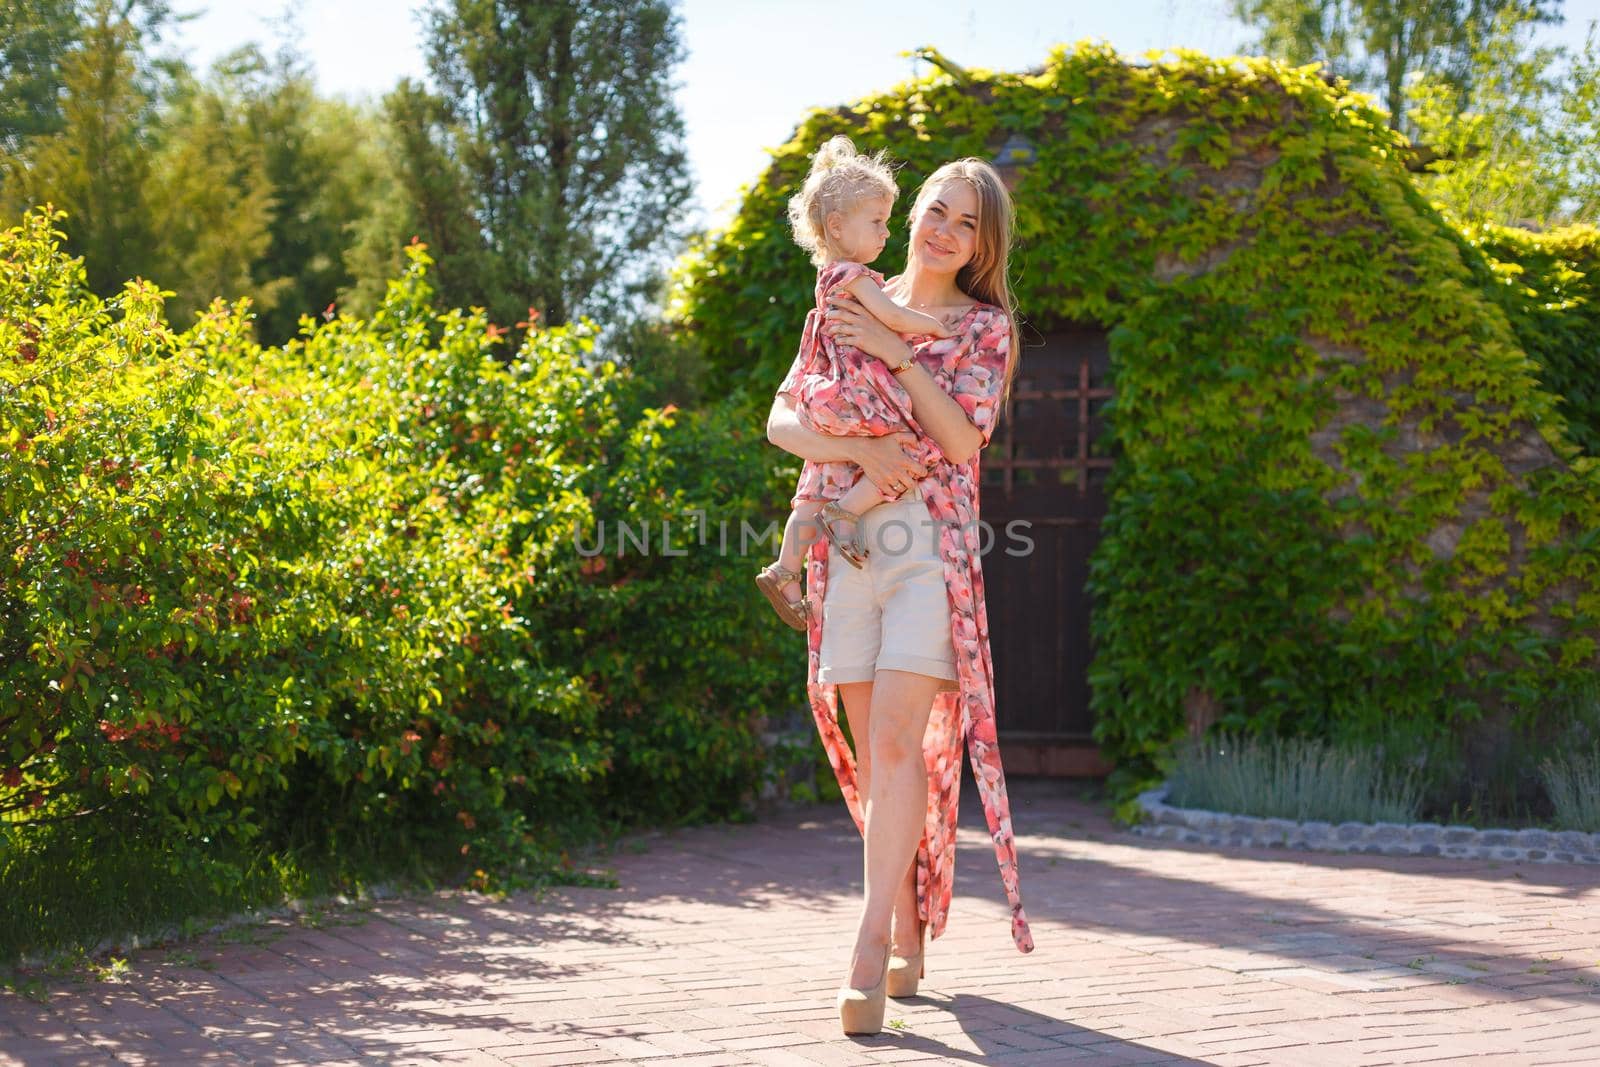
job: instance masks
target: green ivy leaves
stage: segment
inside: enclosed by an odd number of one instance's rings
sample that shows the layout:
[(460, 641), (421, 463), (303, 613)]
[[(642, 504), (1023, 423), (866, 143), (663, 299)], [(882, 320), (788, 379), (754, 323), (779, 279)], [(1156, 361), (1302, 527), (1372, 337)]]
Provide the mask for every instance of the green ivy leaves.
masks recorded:
[[(1072, 321), (1098, 322), (1111, 333), (1116, 400), (1106, 447), (1119, 457), (1092, 574), (1096, 735), (1131, 784), (1150, 774), (1163, 747), (1186, 730), (1184, 701), (1202, 692), (1235, 728), (1371, 738), (1400, 723), (1420, 736), (1444, 736), (1510, 700), (1537, 717), (1537, 695), (1594, 678), (1600, 556), (1584, 532), (1600, 528), (1600, 478), (1573, 446), (1594, 453), (1600, 406), (1595, 365), (1595, 231), (1542, 235), (1455, 229), (1420, 198), (1400, 163), (1405, 146), (1359, 98), (1341, 95), (1312, 69), (1178, 51), (1129, 64), (1102, 44), (1057, 48), (1033, 74), (975, 72), (966, 86), (938, 74), (838, 111), (807, 115), (724, 232), (701, 241), (679, 267), (671, 308), (758, 425), (789, 362), (811, 291), (812, 271), (779, 222), (815, 146), (841, 131), (902, 161), (902, 204), (939, 163), (968, 153), (992, 157), (1011, 134), (1029, 138), (1038, 158), (1018, 176), (1014, 287), (1022, 315), (1038, 333)], [(905, 253), (898, 233), (877, 267), (893, 275)]]

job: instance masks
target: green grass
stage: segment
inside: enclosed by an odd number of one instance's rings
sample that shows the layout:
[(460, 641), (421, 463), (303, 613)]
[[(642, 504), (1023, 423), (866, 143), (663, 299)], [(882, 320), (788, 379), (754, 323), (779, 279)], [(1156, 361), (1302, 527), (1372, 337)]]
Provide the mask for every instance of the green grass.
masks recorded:
[(0, 965), (87, 957), (112, 943), (191, 937), (221, 920), (294, 901), (365, 897), (379, 886), (425, 890), (459, 875), (459, 857), (433, 854), (398, 834), (377, 834), (344, 843), (337, 851), (326, 840), (247, 845), (224, 841), (165, 840), (141, 827), (59, 823), (40, 826), (0, 826)]
[(22, 988), (42, 977), (98, 975), (117, 954), (131, 947), (159, 945), (181, 953), (182, 943), (227, 921), (219, 941), (264, 937), (251, 921), (290, 904), (303, 924), (324, 925), (366, 921), (347, 917), (349, 903), (380, 895), (426, 893), (447, 886), (490, 892), (536, 889), (559, 884), (615, 887), (614, 875), (590, 864), (617, 848), (621, 825), (583, 823), (550, 831), (549, 849), (499, 865), (488, 855), (468, 855), (448, 836), (409, 815), (366, 821), (344, 818), (302, 797), (301, 810), (276, 822), (287, 828), (275, 837), (244, 842), (160, 833), (158, 821), (129, 810), (97, 813), (96, 818), (25, 823), (0, 819), (0, 987)]
[(1378, 756), (1336, 747), (1313, 739), (1285, 738), (1261, 739), (1219, 735), (1180, 748), (1167, 803), (1227, 813), (1303, 821), (1414, 822), (1420, 809), (1421, 791), (1411, 779), (1386, 770)]
[(1555, 809), (1553, 820), (1558, 829), (1600, 833), (1600, 743), (1591, 750), (1574, 752), (1549, 758), (1540, 763), (1540, 772), (1548, 795)]

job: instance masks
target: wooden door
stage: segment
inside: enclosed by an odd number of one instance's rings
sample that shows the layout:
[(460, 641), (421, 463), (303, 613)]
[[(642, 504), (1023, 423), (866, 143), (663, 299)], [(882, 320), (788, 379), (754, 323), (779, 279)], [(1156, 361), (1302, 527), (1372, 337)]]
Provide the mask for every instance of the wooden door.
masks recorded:
[(1113, 461), (1096, 442), (1105, 427), (1102, 410), (1112, 394), (1107, 385), (1109, 355), (1107, 335), (1100, 328), (1083, 324), (1048, 333), (1042, 347), (1026, 345), (1006, 413), (981, 460), (980, 515), (995, 535), (982, 561), (996, 681), (996, 711), (1002, 751), (1008, 771), (1021, 774), (1094, 775), (1109, 770), (1093, 744), (1088, 681), (1090, 604), (1085, 588), (1088, 561), (1097, 543), (1105, 507), (1105, 481)]

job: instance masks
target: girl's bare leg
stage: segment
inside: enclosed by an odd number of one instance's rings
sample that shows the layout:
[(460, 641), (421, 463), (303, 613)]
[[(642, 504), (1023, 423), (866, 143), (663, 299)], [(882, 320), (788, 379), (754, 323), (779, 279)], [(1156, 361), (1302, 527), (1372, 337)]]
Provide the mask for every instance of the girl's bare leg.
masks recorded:
[(871, 509), (886, 501), (877, 488), (870, 480), (862, 476), (840, 500), (841, 506), (857, 514), (864, 514)]
[[(839, 506), (859, 516), (864, 516), (867, 512), (881, 504), (887, 502), (878, 489), (870, 480), (863, 476), (839, 499)], [(847, 537), (852, 535), (854, 524), (847, 520), (837, 520), (841, 527), (841, 532)], [(905, 493), (906, 486), (895, 496), (896, 500)]]
[[(777, 562), (787, 569), (803, 572), (804, 557), (807, 548), (821, 533), (815, 521), (823, 502), (819, 500), (804, 500), (792, 510), (786, 522)], [(791, 601), (799, 600), (803, 593), (799, 582), (792, 581), (785, 584), (781, 590), (784, 597)]]
[(943, 683), (939, 679), (908, 672), (885, 670), (876, 673), (869, 708), (866, 739), (872, 770), (865, 807), (866, 830), (863, 846), (865, 899), (853, 950), (849, 984), (859, 988), (872, 987), (879, 980), (897, 897), (901, 894), (923, 830), (927, 800), (927, 774), (921, 746), (934, 696)]

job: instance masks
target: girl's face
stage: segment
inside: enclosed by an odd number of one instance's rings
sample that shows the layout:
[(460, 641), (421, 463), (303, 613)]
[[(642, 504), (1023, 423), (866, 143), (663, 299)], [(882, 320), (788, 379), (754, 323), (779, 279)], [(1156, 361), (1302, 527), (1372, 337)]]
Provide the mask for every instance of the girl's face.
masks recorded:
[(847, 212), (834, 213), (829, 221), (831, 239), (844, 258), (865, 264), (872, 262), (883, 252), (888, 236), (887, 222), (893, 202), (887, 197), (869, 197), (858, 202)]
[(921, 212), (913, 218), (909, 252), (922, 268), (941, 274), (954, 274), (971, 260), (977, 248), (979, 199), (976, 190), (966, 181), (952, 180), (944, 183), (928, 198)]

